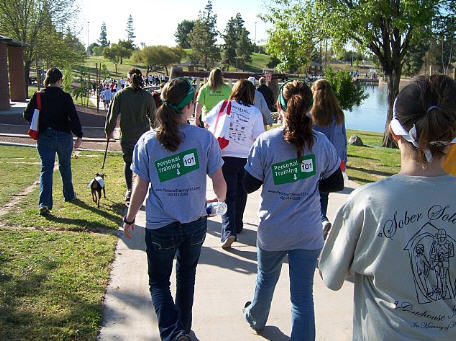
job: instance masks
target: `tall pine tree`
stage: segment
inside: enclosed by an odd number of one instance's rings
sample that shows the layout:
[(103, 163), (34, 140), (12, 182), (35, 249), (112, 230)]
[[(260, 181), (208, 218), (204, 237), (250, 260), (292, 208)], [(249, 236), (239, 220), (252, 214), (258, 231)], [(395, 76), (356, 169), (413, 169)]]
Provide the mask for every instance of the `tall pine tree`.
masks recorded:
[(134, 34), (133, 18), (131, 14), (128, 17), (126, 26), (127, 40), (129, 42), (133, 45), (134, 45), (134, 40), (136, 37), (135, 32)]
[(224, 39), (224, 44), (222, 48), (222, 65), (227, 68), (230, 66), (236, 66), (237, 57), (236, 53), (237, 45), (237, 35), (235, 23), (235, 18), (232, 17), (228, 20), (223, 37)]
[(252, 52), (253, 54), (254, 47), (249, 37), (249, 32), (244, 26), (244, 21), (240, 13), (237, 13), (234, 20), (235, 28), (237, 43), (236, 53), (237, 57), (237, 62), (238, 60), (237, 66), (244, 70), (247, 63), (251, 62), (252, 58), (251, 59)]
[(206, 69), (215, 64), (215, 61), (220, 58), (220, 53), (219, 49), (216, 45), (216, 42), (218, 33), (216, 29), (217, 15), (213, 13), (212, 2), (213, 1), (209, 0), (203, 11), (200, 11), (197, 19), (192, 30), (188, 36), (190, 45), (192, 48), (191, 60), (202, 63)]
[(105, 22), (102, 22), (101, 27), (100, 34), (98, 40), (98, 42), (102, 48), (103, 47), (109, 46), (109, 42), (107, 39), (107, 30)]

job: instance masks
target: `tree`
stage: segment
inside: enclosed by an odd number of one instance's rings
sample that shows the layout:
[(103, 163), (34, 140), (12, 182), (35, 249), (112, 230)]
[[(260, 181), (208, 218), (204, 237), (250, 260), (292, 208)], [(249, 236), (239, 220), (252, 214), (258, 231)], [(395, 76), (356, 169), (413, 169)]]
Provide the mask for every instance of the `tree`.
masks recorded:
[(439, 4), (439, 11), (433, 23), (433, 34), (434, 38), (432, 41), (436, 42), (440, 47), (437, 62), (441, 66), (442, 72), (446, 74), (451, 66), (456, 60), (456, 54), (454, 50), (456, 46), (456, 2), (453, 0), (442, 0)]
[(105, 22), (102, 22), (101, 26), (100, 33), (98, 40), (99, 45), (104, 48), (110, 45), (110, 43), (107, 39), (107, 30)]
[[(28, 44), (28, 48), (24, 49), (24, 65), (26, 88), (28, 87), (28, 81), (30, 73), (30, 68), (32, 63), (38, 54), (37, 46), (48, 38), (46, 35), (50, 30), (50, 25), (61, 34), (64, 30), (65, 24), (69, 26), (76, 20), (78, 12), (74, 0), (0, 0), (0, 32), (4, 35)], [(48, 44), (53, 44), (53, 41), (48, 39)], [(55, 29), (58, 25), (59, 29)]]
[(174, 35), (176, 43), (182, 48), (187, 49), (191, 47), (189, 42), (188, 35), (192, 30), (194, 26), (195, 21), (189, 20), (184, 20), (177, 25), (177, 29)]
[(234, 19), (234, 23), (236, 34), (237, 43), (236, 52), (237, 57), (238, 65), (244, 70), (246, 64), (252, 61), (251, 56), (255, 47), (249, 38), (249, 33), (244, 26), (244, 21), (240, 13), (237, 13)]
[(207, 70), (209, 66), (214, 65), (216, 60), (218, 60), (220, 56), (220, 52), (216, 44), (217, 37), (218, 33), (216, 27), (217, 15), (214, 14), (212, 10), (212, 2), (209, 0), (204, 10), (199, 12), (198, 18), (196, 21), (192, 30), (188, 36), (190, 45), (192, 49), (191, 60), (202, 63)]
[(118, 48), (118, 53), (120, 57), (120, 64), (123, 64), (123, 59), (126, 58), (130, 58), (134, 50), (134, 46), (132, 42), (130, 41), (119, 40), (117, 44)]
[(223, 37), (224, 39), (224, 44), (222, 47), (222, 64), (227, 68), (230, 66), (236, 66), (237, 59), (236, 52), (237, 47), (238, 43), (237, 34), (235, 24), (235, 19), (232, 17), (228, 20)]
[(179, 47), (171, 48), (167, 46), (158, 45), (160, 46), (146, 46), (141, 50), (136, 52), (133, 57), (133, 61), (143, 63), (147, 65), (147, 74), (155, 68), (153, 67), (157, 67), (165, 69), (166, 74), (168, 75), (168, 66), (172, 64), (179, 63), (185, 55), (185, 51)]
[(127, 36), (127, 41), (134, 45), (134, 40), (136, 37), (134, 33), (133, 20), (133, 18), (131, 14), (130, 14), (127, 20), (126, 30)]
[[(274, 25), (274, 30), (270, 37), (275, 54), (289, 53), (293, 58), (297, 58), (300, 44), (307, 45), (315, 38), (330, 37), (333, 41), (344, 44), (348, 42), (372, 53), (376, 56), (385, 75), (388, 88), (388, 105), (383, 146), (393, 146), (393, 142), (388, 129), (392, 114), (393, 102), (399, 91), (399, 84), (402, 72), (402, 64), (412, 42), (427, 38), (430, 26), (438, 5), (439, 0), (308, 0), (304, 2), (295, 0), (279, 0), (268, 7), (268, 15), (264, 16), (266, 20), (271, 21)], [(305, 37), (305, 33), (296, 31), (295, 26), (299, 27), (301, 31), (311, 32), (314, 37)], [(278, 18), (274, 18), (274, 14), (278, 14)]]
[(329, 67), (324, 74), (325, 79), (327, 79), (331, 85), (342, 109), (351, 111), (354, 105), (360, 105), (361, 102), (369, 96), (365, 93), (359, 81), (354, 81), (349, 72), (347, 71), (343, 71), (335, 72)]
[(113, 63), (115, 64), (115, 71), (116, 75), (118, 74), (117, 70), (117, 66), (118, 64), (121, 60), (121, 55), (120, 48), (117, 44), (113, 44), (109, 47), (105, 47), (103, 50), (103, 56), (104, 58), (109, 60)]

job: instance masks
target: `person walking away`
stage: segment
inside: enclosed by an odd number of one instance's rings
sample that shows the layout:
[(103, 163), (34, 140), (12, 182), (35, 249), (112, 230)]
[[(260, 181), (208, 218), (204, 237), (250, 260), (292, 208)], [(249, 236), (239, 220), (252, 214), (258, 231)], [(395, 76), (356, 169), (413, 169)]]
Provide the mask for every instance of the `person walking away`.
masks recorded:
[(390, 131), (399, 148), (401, 160), (399, 173), (359, 188), (352, 192), (345, 203), (339, 210), (321, 255), (319, 266), (324, 283), (332, 290), (337, 290), (342, 286), (347, 275), (354, 275), (353, 340), (431, 340), (448, 341), (456, 339), (456, 329), (452, 327), (456, 321), (454, 310), (456, 303), (455, 289), (456, 269), (456, 256), (454, 252), (456, 241), (456, 178), (443, 170), (441, 165), (450, 145), (456, 144), (456, 82), (445, 75), (419, 76), (401, 90), (394, 103)]
[(229, 98), (231, 94), (231, 87), (224, 83), (221, 69), (215, 67), (210, 73), (209, 78), (207, 83), (200, 88), (198, 94), (196, 102), (195, 125), (200, 127), (204, 127), (205, 118), (208, 112), (216, 105), (221, 101)]
[(259, 81), (259, 85), (257, 89), (263, 96), (266, 102), (268, 107), (271, 112), (275, 112), (276, 110), (275, 106), (274, 105), (274, 96), (272, 90), (267, 86), (265, 77), (260, 77)]
[(155, 110), (156, 112), (155, 102), (151, 94), (143, 88), (143, 82), (141, 70), (133, 68), (128, 72), (129, 78), (128, 77), (129, 86), (120, 91), (114, 96), (107, 115), (105, 126), (105, 133), (108, 138), (112, 138), (114, 130), (116, 126), (118, 117), (120, 114), (120, 132), (121, 136), (120, 140), (123, 156), (124, 164), (124, 173), (127, 190), (125, 196), (127, 202), (130, 200), (132, 187), (132, 175), (131, 166), (133, 150), (136, 143), (141, 135), (151, 129), (155, 122)]
[(260, 207), (258, 213), (260, 220), (257, 236), (257, 254), (258, 268), (256, 285), (253, 300), (246, 303), (243, 315), (254, 330), (260, 331), (266, 326), (275, 287), (280, 275), (282, 262), (288, 256), (292, 310), (292, 322), (291, 341), (315, 340), (315, 330), (313, 297), (313, 280), (317, 259), (324, 242), (321, 226), (318, 189), (323, 187), (327, 191), (339, 190), (343, 188), (343, 177), (339, 166), (340, 160), (333, 146), (324, 135), (312, 130), (312, 121), (307, 114), (311, 107), (312, 93), (310, 89), (303, 81), (296, 80), (284, 84), (279, 91), (278, 109), (283, 117), (284, 126), (273, 129), (259, 136), (250, 152), (245, 169), (244, 186), (249, 194), (262, 186)]
[[(273, 123), (273, 119), (270, 111), (264, 97), (261, 92), (255, 89), (254, 102), (253, 101), (254, 106), (258, 108), (262, 114), (263, 118), (263, 122), (265, 130), (266, 130), (268, 125), (272, 125)], [(255, 87), (255, 78), (252, 76), (247, 79), (252, 83)]]
[(226, 129), (223, 136), (217, 136), (221, 144), (224, 163), (222, 169), (224, 177), (227, 183), (227, 196), (226, 200), (227, 208), (227, 212), (222, 216), (221, 237), (221, 246), (224, 248), (229, 248), (243, 228), (243, 214), (245, 209), (247, 198), (247, 194), (243, 188), (242, 184), (242, 180), (244, 173), (244, 167), (249, 151), (255, 140), (260, 134), (264, 132), (263, 120), (260, 112), (253, 104), (254, 93), (255, 89), (252, 83), (245, 79), (241, 79), (235, 83), (229, 101), (222, 101), (211, 110), (206, 117), (206, 122), (210, 130), (214, 130), (220, 112), (226, 112), (226, 119), (229, 120), (229, 129)]
[[(61, 89), (63, 77), (62, 72), (57, 68), (50, 68), (46, 73), (46, 77), (44, 83), (44, 89), (40, 91), (41, 103), (41, 108), (39, 118), (39, 132), (37, 144), (37, 148), (41, 162), (39, 201), (39, 211), (41, 215), (48, 215), (52, 209), (53, 205), (52, 191), (55, 156), (57, 153), (59, 162), (59, 170), (62, 180), (64, 201), (69, 202), (75, 200), (76, 198), (72, 182), (71, 159), (72, 150), (81, 146), (83, 134), (79, 118), (74, 105), (72, 97)], [(30, 122), (32, 119), (34, 110), (37, 108), (37, 94), (35, 93), (29, 102), (23, 114), (24, 119)], [(78, 137), (73, 143), (73, 138), (72, 133)]]
[[(325, 79), (320, 79), (312, 84), (313, 98), (313, 105), (311, 110), (311, 114), (313, 125), (313, 129), (326, 135), (326, 136), (335, 147), (339, 157), (344, 165), (340, 167), (344, 169), (347, 159), (347, 141), (344, 114), (329, 82)], [(325, 192), (320, 192), (321, 216), (322, 226), (325, 240), (331, 227), (331, 223), (327, 217), (327, 210), (329, 198), (329, 193)]]
[[(136, 215), (148, 193), (146, 204), (146, 233), (145, 237), (150, 291), (157, 316), (161, 340), (169, 341), (190, 341), (189, 333), (191, 329), (193, 300), (196, 268), (207, 230), (206, 195), (206, 173), (211, 179), (218, 201), (225, 201), (226, 187), (221, 168), (223, 163), (219, 146), (211, 132), (185, 123), (193, 113), (194, 90), (189, 81), (183, 78), (175, 78), (165, 85), (162, 93), (163, 103), (157, 112), (158, 125), (156, 129), (142, 135), (135, 147), (133, 161), (131, 168), (137, 175), (130, 205), (127, 214), (124, 218), (124, 232), (126, 237), (130, 239)], [(176, 258), (176, 295), (174, 303), (170, 291), (170, 278), (175, 256)]]

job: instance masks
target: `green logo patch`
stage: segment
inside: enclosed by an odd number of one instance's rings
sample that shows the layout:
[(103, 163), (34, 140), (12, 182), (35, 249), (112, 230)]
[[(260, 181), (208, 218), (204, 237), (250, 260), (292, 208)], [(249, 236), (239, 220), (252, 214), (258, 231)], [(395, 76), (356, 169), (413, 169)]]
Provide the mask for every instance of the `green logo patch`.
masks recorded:
[(278, 185), (295, 182), (315, 175), (316, 173), (316, 167), (315, 154), (303, 156), (301, 163), (299, 163), (297, 158), (273, 164), (271, 166), (274, 184)]
[(179, 177), (195, 170), (199, 169), (199, 163), (197, 151), (196, 149), (191, 149), (186, 151), (164, 158), (155, 161), (155, 165), (158, 175), (160, 182), (167, 181)]

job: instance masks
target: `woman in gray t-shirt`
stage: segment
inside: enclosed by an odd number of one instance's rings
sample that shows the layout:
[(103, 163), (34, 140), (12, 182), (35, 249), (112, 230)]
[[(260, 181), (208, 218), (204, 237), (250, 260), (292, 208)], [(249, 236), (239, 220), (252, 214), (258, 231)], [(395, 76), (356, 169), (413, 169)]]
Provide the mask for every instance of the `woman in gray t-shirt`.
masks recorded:
[[(148, 261), (149, 287), (157, 316), (161, 339), (168, 341), (191, 341), (188, 335), (191, 329), (193, 297), (196, 268), (207, 230), (206, 211), (206, 173), (211, 178), (214, 191), (219, 201), (225, 201), (226, 187), (221, 168), (223, 163), (219, 146), (212, 134), (206, 130), (189, 125), (187, 121), (193, 112), (193, 104), (194, 90), (189, 81), (178, 77), (166, 84), (162, 93), (163, 104), (157, 111), (158, 126), (156, 130), (142, 135), (136, 145), (133, 154), (132, 171), (138, 175), (127, 215), (124, 218), (124, 234), (129, 238), (138, 211), (148, 193), (146, 204), (146, 234), (145, 238)], [(170, 277), (175, 256), (176, 258), (176, 298), (174, 302), (170, 292)]]
[(343, 189), (343, 178), (339, 166), (340, 160), (333, 145), (323, 134), (313, 131), (311, 119), (308, 115), (312, 100), (312, 92), (303, 81), (293, 81), (284, 84), (279, 92), (278, 107), (284, 119), (284, 126), (269, 131), (259, 136), (250, 152), (245, 169), (244, 187), (249, 194), (262, 185), (261, 200), (259, 212), (260, 220), (257, 237), (257, 249), (258, 269), (256, 286), (253, 300), (246, 303), (244, 315), (251, 327), (256, 330), (263, 329), (267, 320), (275, 286), (279, 277), (283, 260), (288, 255), (290, 279), (290, 288), (292, 307), (292, 325), (291, 340), (314, 340), (315, 334), (313, 297), (313, 279), (317, 258), (323, 245), (323, 234), (321, 226), (319, 192), (319, 187), (327, 192)]

